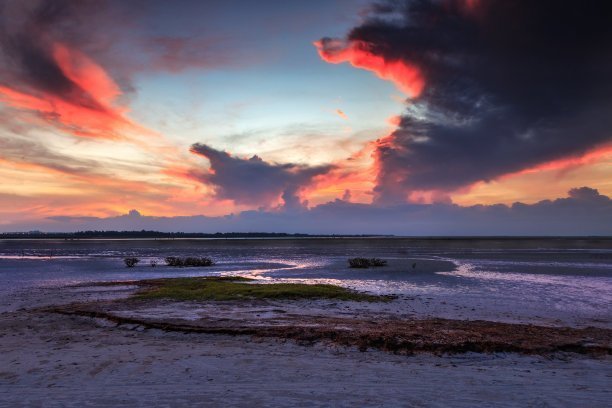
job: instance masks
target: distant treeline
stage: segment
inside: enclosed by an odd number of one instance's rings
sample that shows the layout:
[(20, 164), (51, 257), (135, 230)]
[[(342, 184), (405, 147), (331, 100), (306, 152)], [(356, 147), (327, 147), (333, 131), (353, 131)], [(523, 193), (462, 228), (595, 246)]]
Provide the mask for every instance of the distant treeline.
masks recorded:
[(205, 238), (312, 238), (323, 237), (327, 238), (342, 237), (383, 237), (392, 235), (319, 235), (301, 234), (253, 232), (245, 233), (240, 232), (220, 233), (201, 233), (165, 232), (143, 230), (139, 231), (83, 231), (66, 233), (62, 232), (42, 232), (38, 231), (20, 232), (0, 233), (0, 239), (97, 239), (106, 239), (155, 238), (164, 239)]

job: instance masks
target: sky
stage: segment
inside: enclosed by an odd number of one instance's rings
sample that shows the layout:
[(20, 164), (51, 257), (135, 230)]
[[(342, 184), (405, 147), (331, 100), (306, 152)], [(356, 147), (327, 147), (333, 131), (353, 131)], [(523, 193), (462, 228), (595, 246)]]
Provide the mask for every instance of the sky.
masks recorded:
[(257, 231), (327, 233), (375, 233), (405, 235), (612, 235), (612, 24), (612, 8), (607, 1), (451, 0), (312, 0), (308, 1), (82, 0), (6, 0), (0, 6), (0, 231), (69, 231), (85, 229), (154, 229), (166, 231)]

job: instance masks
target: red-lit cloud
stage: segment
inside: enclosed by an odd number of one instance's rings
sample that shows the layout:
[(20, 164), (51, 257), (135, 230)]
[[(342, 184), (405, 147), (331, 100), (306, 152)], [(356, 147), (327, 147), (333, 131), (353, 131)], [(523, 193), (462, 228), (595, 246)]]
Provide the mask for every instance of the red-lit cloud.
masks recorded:
[(399, 59), (392, 60), (376, 54), (370, 51), (367, 43), (360, 41), (351, 41), (345, 42), (341, 40), (328, 38), (324, 38), (314, 43), (320, 56), (324, 61), (335, 64), (347, 62), (353, 66), (359, 68), (375, 73), (379, 78), (393, 82), (399, 90), (411, 98), (417, 98), (421, 93), (425, 85), (425, 80), (420, 70), (415, 66), (406, 61)]
[(564, 170), (594, 163), (600, 158), (605, 156), (612, 155), (612, 145), (606, 145), (589, 151), (581, 155), (577, 155), (564, 158), (543, 163), (536, 166), (525, 169), (518, 172), (505, 175), (505, 177), (511, 177), (515, 175), (532, 173), (541, 171), (556, 170)]
[(401, 116), (397, 115), (393, 115), (395, 116), (392, 116), (387, 119), (387, 123), (389, 124), (395, 128), (399, 126), (401, 122)]
[(55, 43), (52, 48), (51, 60), (68, 85), (60, 90), (45, 88), (26, 87), (22, 90), (0, 85), (0, 100), (13, 108), (37, 112), (41, 117), (76, 136), (115, 139), (122, 138), (122, 131), (140, 131), (145, 130), (125, 117), (128, 108), (117, 104), (117, 98), (121, 96), (121, 90), (102, 67), (82, 53), (63, 44)]

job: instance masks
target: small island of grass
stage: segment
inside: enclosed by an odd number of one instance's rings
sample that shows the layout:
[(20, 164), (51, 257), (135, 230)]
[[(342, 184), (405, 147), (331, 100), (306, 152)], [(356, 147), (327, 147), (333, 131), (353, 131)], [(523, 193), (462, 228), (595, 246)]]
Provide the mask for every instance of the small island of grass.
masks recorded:
[(184, 301), (193, 300), (216, 300), (220, 301), (233, 300), (256, 299), (331, 299), (350, 301), (390, 301), (390, 296), (379, 296), (362, 293), (338, 286), (326, 284), (276, 283), (271, 284), (253, 283), (253, 279), (241, 277), (195, 277), (193, 278), (180, 278), (149, 280), (139, 282), (145, 287), (134, 296), (140, 299), (167, 299)]

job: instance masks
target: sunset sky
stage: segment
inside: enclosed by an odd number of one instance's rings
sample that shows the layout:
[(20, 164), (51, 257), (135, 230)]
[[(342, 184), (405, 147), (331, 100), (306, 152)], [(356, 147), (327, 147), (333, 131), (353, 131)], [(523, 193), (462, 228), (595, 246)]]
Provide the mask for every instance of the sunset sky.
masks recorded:
[[(160, 0), (104, 1), (8, 1), (0, 4), (0, 231), (36, 229), (69, 230), (69, 220), (114, 220), (134, 209), (132, 216), (171, 217), (203, 216), (222, 221), (224, 216), (256, 213), (279, 220), (287, 214), (311, 214), (333, 206), (366, 209), (383, 215), (387, 208), (454, 209), (509, 208), (518, 201), (528, 206), (589, 200), (603, 205), (602, 214), (612, 215), (612, 138), (612, 13), (607, 1), (437, 0), (380, 2), (349, 0), (269, 1), (164, 1)], [(233, 229), (266, 228), (264, 222), (227, 227)], [(133, 227), (162, 228), (146, 222)], [(282, 224), (272, 224), (266, 229), (283, 230)]]

